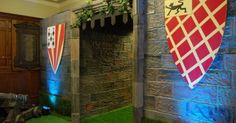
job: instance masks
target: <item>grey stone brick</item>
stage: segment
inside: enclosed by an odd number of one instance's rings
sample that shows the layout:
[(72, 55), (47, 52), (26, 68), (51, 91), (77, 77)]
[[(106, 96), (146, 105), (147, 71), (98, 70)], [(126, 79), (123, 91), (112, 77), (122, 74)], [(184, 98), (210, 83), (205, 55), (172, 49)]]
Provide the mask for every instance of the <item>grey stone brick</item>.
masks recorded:
[[(177, 123), (181, 121), (181, 123), (182, 123), (182, 118), (181, 120), (180, 116), (171, 114), (158, 111), (150, 110), (147, 109), (145, 110), (144, 111), (145, 118), (146, 117), (150, 119), (153, 119), (159, 121), (167, 123)], [(193, 119), (190, 120), (193, 121)]]
[(171, 54), (164, 54), (166, 55), (162, 55), (161, 58), (161, 64), (162, 64), (161, 68), (172, 69), (177, 69), (176, 65), (175, 65), (172, 57)]
[(144, 105), (145, 109), (155, 109), (155, 97), (153, 96), (145, 96), (144, 99)]
[(147, 0), (145, 1), (146, 3), (147, 4), (145, 13), (148, 14), (155, 13), (155, 9), (156, 5), (155, 4), (155, 0)]
[[(132, 59), (133, 51), (132, 47), (133, 40), (131, 37), (133, 33), (127, 33), (127, 35), (111, 34), (107, 32), (102, 33), (98, 31), (80, 32), (80, 44), (81, 42), (80, 49), (81, 54), (80, 57), (80, 94), (90, 94), (81, 98), (82, 101), (84, 97), (83, 105), (81, 112), (82, 116), (87, 116), (101, 112), (108, 111), (121, 106), (131, 103), (131, 99), (132, 91), (131, 87), (133, 78), (132, 79), (133, 66)], [(91, 97), (89, 100), (87, 96)]]
[(166, 98), (157, 98), (156, 106), (157, 106), (156, 110), (170, 114), (177, 114), (181, 115), (181, 119), (183, 119), (188, 118), (186, 119), (192, 118), (200, 120), (204, 122), (214, 122), (212, 121), (219, 122), (230, 122), (231, 120), (231, 110), (228, 108), (221, 107), (210, 105), (209, 105), (202, 103), (197, 103), (189, 101), (182, 101), (174, 100)]
[(203, 85), (199, 84), (194, 87), (194, 89), (190, 89), (187, 84), (188, 83), (184, 83), (180, 84), (172, 84), (171, 86), (172, 92), (170, 96), (175, 99), (178, 100), (189, 102), (195, 102), (208, 104), (215, 105), (217, 101), (217, 87), (215, 86), (211, 86)]
[(220, 105), (223, 107), (231, 107), (231, 106), (235, 107), (234, 104), (235, 100), (234, 98), (236, 97), (235, 92), (235, 90), (234, 90), (229, 87), (218, 87), (217, 94), (217, 98), (219, 106)]
[(144, 74), (145, 81), (156, 81), (157, 79), (158, 70), (156, 69), (145, 69)]
[(179, 96), (178, 94), (180, 93), (176, 93), (177, 89), (175, 88), (180, 87), (178, 88), (182, 87), (184, 88), (184, 87), (186, 88), (182, 91), (185, 92), (185, 91), (188, 92), (185, 90), (189, 90), (189, 88), (188, 88), (186, 83), (181, 84), (177, 86), (173, 81), (173, 83), (169, 83), (160, 81), (156, 82), (148, 82), (145, 84), (149, 85), (149, 89), (146, 90), (149, 91), (150, 95), (152, 95), (164, 97), (178, 99), (184, 99), (184, 96), (182, 95)]
[(224, 55), (224, 66), (226, 70), (236, 70), (236, 54), (228, 54)]
[[(164, 18), (162, 14), (161, 15), (156, 13), (151, 14), (147, 15), (147, 21), (146, 19), (147, 23), (148, 30), (151, 30), (155, 28), (159, 28), (164, 27)], [(153, 12), (155, 10), (154, 8)]]
[(145, 59), (145, 67), (148, 68), (157, 68), (161, 66), (161, 57), (159, 56), (160, 57), (146, 56)]
[(159, 119), (166, 123), (168, 118), (170, 123), (176, 121), (173, 117), (178, 117), (177, 122), (188, 123), (189, 121), (198, 123), (213, 122), (223, 122), (227, 123), (234, 122), (235, 118), (235, 110), (233, 113), (231, 108), (235, 109), (235, 90), (236, 86), (235, 67), (236, 59), (235, 61), (236, 45), (235, 41), (236, 30), (235, 11), (236, 5), (234, 0), (228, 0), (228, 16), (222, 43), (219, 51), (213, 63), (201, 81), (191, 90), (178, 72), (171, 58), (167, 44), (164, 27), (164, 0), (155, 0), (155, 13), (147, 13), (147, 30), (145, 60), (145, 71), (144, 75), (145, 79), (145, 86), (144, 90), (146, 98), (147, 102), (153, 101), (153, 97), (155, 97), (155, 108), (148, 105), (144, 106), (145, 112), (144, 111), (145, 116), (154, 119)]
[(212, 70), (223, 70), (224, 68), (224, 64), (223, 55), (219, 54), (216, 54), (216, 56), (214, 60), (209, 69)]
[(155, 108), (156, 106), (155, 110), (158, 111), (166, 113), (173, 114), (173, 115), (178, 114), (178, 107), (174, 105), (176, 105), (176, 101), (171, 99), (159, 97), (156, 97), (156, 101)]
[(161, 19), (160, 17), (160, 19), (164, 20), (164, 9), (165, 5), (164, 4), (164, 0), (156, 0), (156, 6), (157, 12), (158, 14), (162, 14), (163, 15)]
[(226, 71), (210, 70), (204, 75), (204, 76), (201, 81), (202, 84), (209, 84), (214, 85), (227, 86), (231, 86), (231, 72)]
[(234, 70), (232, 73), (232, 88), (236, 89), (236, 72)]
[(233, 116), (232, 114), (233, 117), (232, 122), (235, 123), (236, 121), (236, 110), (233, 110)]
[(166, 34), (165, 36), (166, 33), (164, 27), (159, 27), (161, 28), (155, 28), (148, 30), (147, 35), (147, 40), (150, 41), (162, 41), (166, 40)]
[(228, 12), (228, 16), (236, 16), (236, 1), (232, 0), (229, 0), (228, 3), (228, 10), (229, 8)]
[(157, 78), (158, 81), (169, 82), (181, 83), (185, 83), (184, 79), (182, 77), (178, 71), (177, 70), (165, 69), (158, 69)]
[(168, 54), (169, 53), (169, 49), (168, 48), (170, 47), (167, 46), (167, 42), (158, 42), (160, 41), (156, 42), (154, 42), (150, 41), (152, 42), (147, 42), (148, 46), (147, 44), (147, 53), (146, 51), (145, 55), (150, 56), (161, 56), (163, 54)]
[(235, 25), (235, 18), (233, 17), (228, 17), (226, 21), (226, 23), (224, 31), (224, 36), (232, 36), (234, 31), (234, 29), (235, 28), (231, 27)]

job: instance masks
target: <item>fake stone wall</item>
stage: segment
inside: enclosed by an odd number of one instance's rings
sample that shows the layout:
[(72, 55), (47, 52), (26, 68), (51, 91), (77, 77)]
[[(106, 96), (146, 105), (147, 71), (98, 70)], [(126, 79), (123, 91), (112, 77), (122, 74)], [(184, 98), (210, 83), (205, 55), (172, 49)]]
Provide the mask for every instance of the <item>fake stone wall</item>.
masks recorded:
[(132, 36), (132, 23), (123, 24), (120, 16), (118, 16), (115, 25), (111, 27), (111, 22), (110, 18), (105, 19), (105, 26), (101, 28), (99, 22), (95, 23), (96, 27), (93, 29), (91, 29), (89, 24), (86, 30), (81, 30), (80, 57), (80, 85), (81, 105), (81, 117), (88, 116), (99, 113), (109, 111), (113, 109), (117, 108), (131, 104), (132, 96), (132, 78), (133, 62), (132, 64), (133, 56), (133, 50), (132, 45), (133, 41)]
[[(133, 62), (133, 49), (132, 45), (133, 41), (132, 36), (132, 20), (129, 18), (128, 24), (123, 24), (121, 16), (117, 17), (116, 24), (112, 27), (110, 18), (105, 19), (105, 25), (102, 29), (97, 21), (93, 30), (88, 25), (86, 30), (81, 30), (79, 35), (79, 31), (70, 27), (74, 21), (72, 12), (67, 11), (45, 19), (41, 23), (41, 42), (40, 46), (41, 54), (40, 58), (41, 62), (41, 77), (42, 81), (41, 85), (40, 102), (43, 105), (51, 106), (53, 110), (64, 115), (72, 116), (72, 121), (75, 116), (76, 123), (80, 117), (90, 116), (99, 113), (109, 111), (124, 106), (130, 105), (132, 100)], [(61, 23), (66, 23), (65, 42), (60, 65), (56, 74), (53, 73), (47, 53), (47, 27)]]
[(236, 0), (228, 0), (228, 13), (224, 37), (220, 50), (210, 69), (198, 85), (192, 90), (188, 86), (186, 82), (184, 82), (175, 65), (169, 52), (167, 41), (165, 36), (164, 19), (164, 0), (147, 0), (145, 4), (146, 6), (146, 29), (147, 35), (145, 43), (145, 65), (144, 100), (144, 115), (149, 118), (159, 120), (171, 122), (174, 121), (192, 123), (209, 122), (232, 123), (236, 123), (236, 106), (235, 108), (236, 100), (236, 8)]
[[(71, 78), (72, 80), (71, 71), (71, 48), (70, 46), (72, 41), (76, 40), (79, 41), (78, 38), (78, 33), (77, 36), (73, 37), (73, 31), (70, 26), (72, 22), (73, 18), (72, 17), (72, 12), (67, 11), (53, 16), (45, 19), (41, 22), (40, 52), (41, 54), (40, 58), (41, 66), (41, 83), (40, 104), (49, 106), (54, 110), (59, 113), (70, 116), (71, 114)], [(55, 25), (61, 23), (65, 23), (66, 27), (64, 48), (62, 55), (62, 57), (58, 70), (56, 74), (54, 74), (52, 69), (50, 63), (47, 52), (47, 27)]]

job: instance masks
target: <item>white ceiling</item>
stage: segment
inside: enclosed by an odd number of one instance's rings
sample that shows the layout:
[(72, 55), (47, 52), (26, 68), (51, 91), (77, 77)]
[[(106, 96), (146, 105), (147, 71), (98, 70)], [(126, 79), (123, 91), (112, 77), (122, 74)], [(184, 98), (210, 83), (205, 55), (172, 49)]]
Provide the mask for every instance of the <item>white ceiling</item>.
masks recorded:
[(61, 3), (69, 0), (44, 0), (47, 1), (55, 3)]
[(29, 1), (34, 3), (41, 4), (45, 5), (59, 8), (63, 6), (64, 6), (77, 2), (83, 2), (83, 4), (85, 0), (26, 0), (24, 1)]

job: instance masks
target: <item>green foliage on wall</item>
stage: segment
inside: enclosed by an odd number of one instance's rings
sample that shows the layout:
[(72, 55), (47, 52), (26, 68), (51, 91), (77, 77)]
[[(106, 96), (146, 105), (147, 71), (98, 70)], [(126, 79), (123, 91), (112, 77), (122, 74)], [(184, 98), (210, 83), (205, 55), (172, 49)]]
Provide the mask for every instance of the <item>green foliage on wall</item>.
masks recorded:
[(83, 8), (81, 12), (77, 13), (77, 17), (76, 24), (75, 22), (72, 26), (72, 28), (75, 28), (80, 27), (81, 24), (91, 20), (92, 18), (95, 14), (95, 13), (99, 13), (101, 15), (99, 16), (106, 15), (113, 15), (116, 9), (118, 9), (119, 12), (123, 13), (127, 13), (131, 12), (131, 7), (130, 0), (105, 0), (103, 1), (107, 4), (103, 7), (102, 6), (98, 12), (96, 12), (94, 11), (91, 5), (91, 2), (88, 2), (88, 7)]
[(91, 8), (92, 7), (86, 8), (81, 11), (83, 12), (77, 13), (77, 18), (76, 23), (71, 26), (74, 28), (78, 27), (84, 22), (86, 22), (91, 20), (93, 16), (94, 12)]

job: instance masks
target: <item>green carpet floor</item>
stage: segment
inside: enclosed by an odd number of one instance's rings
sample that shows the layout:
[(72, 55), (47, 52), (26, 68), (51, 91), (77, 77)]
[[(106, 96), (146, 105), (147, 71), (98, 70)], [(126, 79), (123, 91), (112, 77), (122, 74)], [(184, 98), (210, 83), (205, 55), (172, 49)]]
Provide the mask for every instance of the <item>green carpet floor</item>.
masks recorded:
[(70, 121), (64, 119), (57, 116), (51, 115), (47, 115), (49, 116), (43, 116), (39, 118), (30, 119), (30, 120), (25, 123), (70, 123)]
[[(119, 109), (113, 110), (114, 111), (104, 113), (90, 117), (82, 119), (81, 118), (81, 123), (132, 123), (132, 110), (131, 106), (127, 106)], [(57, 115), (49, 115), (47, 116), (43, 116), (39, 118), (35, 118), (28, 121), (25, 123), (70, 123), (70, 118), (66, 117), (61, 117)]]

